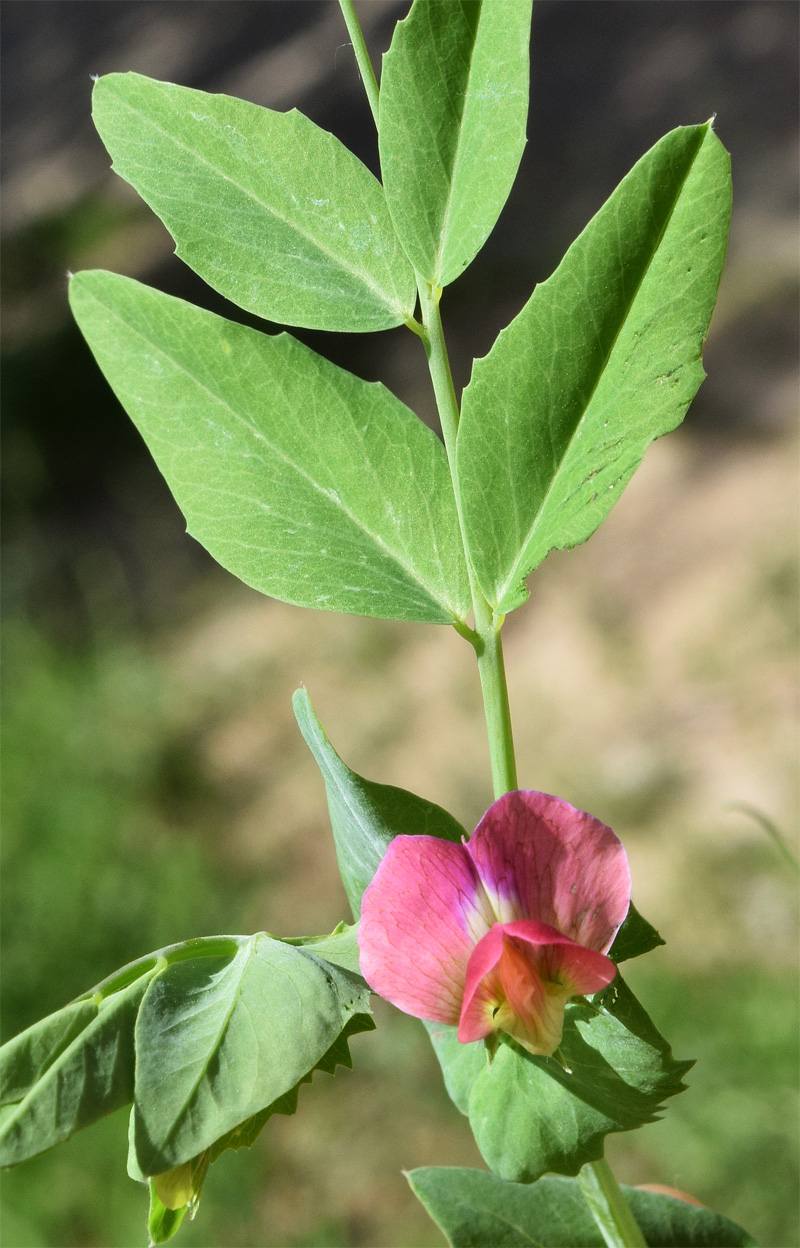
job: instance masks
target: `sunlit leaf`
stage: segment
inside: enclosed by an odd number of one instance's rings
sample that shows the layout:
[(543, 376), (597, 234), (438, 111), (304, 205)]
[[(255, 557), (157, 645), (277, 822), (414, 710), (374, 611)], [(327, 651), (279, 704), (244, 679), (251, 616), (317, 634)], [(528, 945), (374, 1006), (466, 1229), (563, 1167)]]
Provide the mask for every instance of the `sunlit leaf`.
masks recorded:
[(208, 957), (173, 960), (153, 981), (143, 1000), (136, 1025), (137, 1065), (132, 1133), (137, 1165), (143, 1175), (157, 1175), (197, 1156), (225, 1135), (294, 1090), (324, 1058), (353, 1016), (369, 1014), (369, 990), (362, 979), (299, 947), (290, 946), (262, 933), (251, 937), (230, 938), (230, 950)]
[(334, 137), (295, 110), (283, 114), (237, 99), (159, 82), (132, 72), (101, 77), (94, 88), (92, 118), (113, 160), (114, 171), (131, 183), (167, 226), (177, 243), (176, 253), (218, 291), (249, 312), (283, 323), (327, 330), (368, 331), (398, 326), (414, 315), (415, 278), (395, 236), (381, 186), (360, 161)]
[(456, 455), (469, 550), (483, 592), (498, 613), (508, 612), (525, 600), (524, 579), (553, 548), (570, 548), (589, 537), (608, 513), (652, 441), (680, 423), (704, 375), (701, 357), (725, 253), (730, 209), (729, 157), (708, 124), (673, 130), (641, 159), (575, 242), (552, 277), (540, 284), (516, 319), (502, 332), (487, 357), (477, 361), (465, 393)]
[(397, 24), (390, 49), (383, 62), (379, 120), (381, 166), (388, 204), (399, 236), (417, 272), (436, 286), (445, 286), (459, 276), (483, 246), (509, 194), (525, 144), (528, 91), (531, 0), (471, 0), (447, 4), (438, 0), (415, 0), (408, 18)]
[(293, 698), (293, 706), (299, 727), (316, 760), (324, 779), (340, 874), (355, 917), (360, 914), (361, 895), (372, 878), (391, 840), (398, 835), (431, 835), (457, 842), (467, 835), (464, 828), (442, 808), (405, 790), (365, 780), (347, 767), (332, 747), (315, 713), (305, 689), (298, 689)]
[(268, 336), (116, 275), (90, 270), (76, 275), (70, 283), (71, 308), (102, 370), (145, 439), (187, 519), (189, 531), (228, 569), (261, 592), (301, 605), (372, 616), (446, 623), (467, 615), (470, 598), (452, 488), (443, 447), (435, 435), (379, 383), (366, 383), (330, 363), (288, 335)]

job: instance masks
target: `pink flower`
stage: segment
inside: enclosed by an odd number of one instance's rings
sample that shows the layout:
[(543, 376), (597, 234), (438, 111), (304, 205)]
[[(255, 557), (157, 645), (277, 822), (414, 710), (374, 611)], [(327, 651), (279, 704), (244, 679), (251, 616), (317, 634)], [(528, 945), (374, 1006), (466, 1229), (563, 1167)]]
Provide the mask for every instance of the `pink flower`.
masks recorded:
[(470, 841), (460, 845), (429, 836), (397, 836), (391, 843), (363, 898), (359, 942), (362, 973), (374, 991), (415, 1017), (458, 1026), (458, 1039), (465, 1044), (503, 1030), (533, 1054), (553, 1054), (560, 1042), (566, 1003), (573, 996), (596, 992), (612, 982), (617, 968), (605, 954), (629, 908), (631, 883), (627, 859), (620, 841), (606, 825), (557, 798), (531, 790), (507, 793), (488, 810)]

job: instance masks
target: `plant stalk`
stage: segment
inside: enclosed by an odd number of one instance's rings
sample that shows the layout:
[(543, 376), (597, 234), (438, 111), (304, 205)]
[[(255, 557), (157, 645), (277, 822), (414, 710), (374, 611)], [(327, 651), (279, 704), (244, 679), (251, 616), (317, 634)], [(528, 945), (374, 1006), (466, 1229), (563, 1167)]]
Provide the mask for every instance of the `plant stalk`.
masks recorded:
[[(475, 646), (482, 689), (495, 799), (518, 787), (510, 711), (501, 637), (504, 616), (496, 616), (480, 589), (469, 557), (460, 498), (456, 452), (459, 412), (439, 309), (442, 289), (433, 287), (418, 274), (417, 279), (423, 328), (414, 325), (414, 331), (423, 339), (452, 479), (473, 604), (474, 632), (463, 623), (458, 629)], [(608, 1163), (603, 1159), (583, 1167), (578, 1178), (587, 1203), (608, 1248), (647, 1248), (646, 1243)], [(378, 124), (378, 86), (352, 1), (338, 0), (352, 43), (374, 120)]]
[(459, 412), (439, 310), (440, 291), (417, 276), (424, 333), (423, 338), (453, 484), (473, 603), (474, 633), (470, 639), (476, 651), (484, 704), (494, 793), (496, 798), (518, 787), (508, 695), (503, 656), (501, 629), (504, 617), (496, 617), (480, 589), (468, 555), (458, 484), (456, 450)]
[(647, 1243), (607, 1162), (604, 1158), (584, 1166), (579, 1175), (579, 1184), (596, 1224), (600, 1230), (607, 1248), (647, 1248)]
[(350, 38), (371, 111), (377, 128), (378, 124), (378, 111), (379, 91), (376, 77), (354, 7), (353, 0), (339, 0), (340, 7)]

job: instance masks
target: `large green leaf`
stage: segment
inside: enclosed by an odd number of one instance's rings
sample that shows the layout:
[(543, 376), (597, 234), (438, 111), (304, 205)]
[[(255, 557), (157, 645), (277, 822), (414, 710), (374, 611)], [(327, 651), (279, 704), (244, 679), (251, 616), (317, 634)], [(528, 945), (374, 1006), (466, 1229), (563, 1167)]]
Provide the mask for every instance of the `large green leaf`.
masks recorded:
[(369, 990), (361, 978), (300, 947), (288, 945), (263, 934), (229, 939), (229, 950), (214, 955), (173, 961), (151, 982), (140, 1009), (135, 1032), (137, 1057), (132, 1136), (137, 1166), (143, 1175), (158, 1175), (192, 1159), (294, 1089), (321, 1062), (353, 1017), (369, 1013)]
[(730, 208), (729, 157), (708, 124), (673, 130), (640, 160), (569, 250), (553, 276), (538, 286), (518, 317), (501, 333), (487, 357), (477, 361), (464, 397), (456, 454), (468, 546), (481, 587), (498, 614), (508, 612), (525, 600), (524, 579), (553, 548), (569, 548), (587, 539), (608, 513), (653, 440), (679, 424), (702, 379), (701, 349), (707, 332), (725, 252)]
[(296, 110), (282, 114), (241, 100), (160, 82), (132, 73), (100, 77), (94, 89), (93, 118), (118, 174), (130, 182), (166, 225), (176, 241), (177, 254), (219, 292), (250, 312), (284, 323), (326, 330), (372, 331), (402, 324), (414, 314), (415, 278), (395, 235), (380, 184), (347, 148)]
[[(0, 1052), (0, 1165), (13, 1165), (51, 1147), (115, 1109), (134, 1102), (130, 1166), (133, 1177), (160, 1176), (164, 1206), (185, 1188), (201, 1185), (208, 1163), (226, 1149), (250, 1144), (272, 1113), (295, 1113), (299, 1088), (317, 1069), (332, 1074), (337, 1065), (351, 1066), (348, 1037), (373, 1027), (369, 1012), (369, 990), (358, 972), (356, 930), (341, 924), (331, 935), (283, 941), (268, 935), (211, 937), (181, 942), (131, 963), (70, 1004), (7, 1043)], [(156, 1202), (153, 1214), (161, 1235), (172, 1234), (179, 1220), (160, 1215)]]
[(104, 993), (102, 986), (20, 1034), (0, 1049), (0, 1081), (4, 1091), (3, 1112), (0, 1124), (0, 1166), (14, 1165), (56, 1145), (115, 1110), (131, 1102), (134, 1092), (134, 1024), (145, 991), (156, 969), (155, 959), (149, 959), (140, 975), (118, 990)]
[(397, 24), (390, 49), (383, 62), (379, 116), (380, 154), (386, 197), (398, 235), (419, 274), (436, 286), (445, 286), (459, 276), (483, 246), (509, 194), (525, 144), (528, 92), (531, 0), (415, 0), (408, 18)]
[[(223, 1152), (251, 1146), (273, 1114), (292, 1115), (297, 1111), (299, 1093), (303, 1084), (311, 1082), (314, 1074), (319, 1071), (333, 1075), (338, 1065), (353, 1068), (348, 1041), (351, 1036), (375, 1028), (369, 1015), (355, 1013), (349, 1020), (332, 1045), (296, 1085), (258, 1113), (238, 1125), (190, 1160), (148, 1179), (139, 1166), (136, 1151), (136, 1115), (134, 1109), (130, 1116), (128, 1170), (132, 1179), (149, 1183), (150, 1193), (149, 1231), (153, 1243), (165, 1243), (176, 1234), (187, 1211), (194, 1215), (198, 1207), (208, 1169)], [(326, 938), (311, 938), (315, 940), (321, 945)]]
[(602, 1157), (605, 1134), (633, 1129), (657, 1119), (663, 1100), (685, 1089), (681, 1079), (693, 1063), (674, 1060), (670, 1048), (619, 975), (611, 986), (585, 1003), (569, 1003), (558, 1058), (533, 1057), (504, 1036), (490, 1062), (483, 1044), (459, 1045), (455, 1028), (427, 1024), (452, 1100), (468, 1116), (483, 1158), (497, 1174), (510, 1181), (533, 1182), (547, 1171), (575, 1175), (585, 1163)]
[(76, 274), (69, 287), (73, 313), (105, 375), (143, 435), (187, 519), (189, 530), (223, 565), (256, 589), (296, 604), (373, 616), (446, 623), (467, 615), (470, 597), (450, 477), (443, 448), (436, 436), (379, 383), (369, 384), (334, 366), (287, 334), (267, 336), (122, 277), (97, 270)]
[(464, 828), (442, 808), (405, 790), (365, 780), (347, 767), (332, 747), (314, 711), (306, 690), (302, 687), (293, 696), (293, 706), (299, 727), (321, 771), (325, 784), (340, 873), (354, 916), (359, 917), (361, 896), (372, 878), (391, 840), (398, 834), (436, 836), (456, 842), (467, 836)]
[[(413, 1191), (454, 1248), (589, 1248), (606, 1248), (576, 1179), (546, 1177), (531, 1186), (507, 1182), (490, 1173), (463, 1168), (426, 1167), (410, 1171), (407, 1176)], [(741, 1227), (720, 1214), (661, 1193), (648, 1192), (625, 1186), (622, 1190), (649, 1246), (662, 1248), (754, 1248), (755, 1242)]]

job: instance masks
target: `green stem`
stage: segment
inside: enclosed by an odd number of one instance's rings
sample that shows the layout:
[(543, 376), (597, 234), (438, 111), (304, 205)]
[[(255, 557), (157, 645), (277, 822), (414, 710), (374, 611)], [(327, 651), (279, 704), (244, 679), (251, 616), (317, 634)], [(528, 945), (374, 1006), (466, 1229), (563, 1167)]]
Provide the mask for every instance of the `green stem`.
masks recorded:
[(595, 1221), (608, 1248), (647, 1248), (647, 1243), (606, 1160), (602, 1159), (584, 1166), (579, 1175), (579, 1184)]
[(458, 484), (456, 450), (459, 412), (439, 310), (441, 291), (417, 276), (424, 333), (423, 338), (452, 478), (470, 582), (475, 628), (470, 639), (476, 651), (483, 697), (495, 798), (518, 787), (501, 636), (503, 616), (495, 616), (479, 586), (468, 556)]
[(358, 66), (376, 126), (378, 125), (378, 112), (379, 90), (376, 77), (354, 7), (353, 0), (339, 0), (341, 10), (352, 44)]
[[(461, 621), (456, 626), (457, 630), (471, 642), (476, 652), (482, 689), (495, 798), (518, 787), (510, 713), (501, 637), (504, 616), (496, 616), (479, 587), (468, 553), (458, 484), (456, 450), (459, 412), (439, 310), (441, 291), (417, 275), (423, 326), (414, 321), (408, 325), (421, 337), (425, 348), (453, 484), (473, 603), (474, 631)], [(646, 1243), (607, 1162), (602, 1160), (582, 1167), (579, 1181), (592, 1214), (608, 1248), (647, 1248)], [(338, 0), (352, 43), (374, 120), (378, 124), (378, 86), (352, 0)]]

